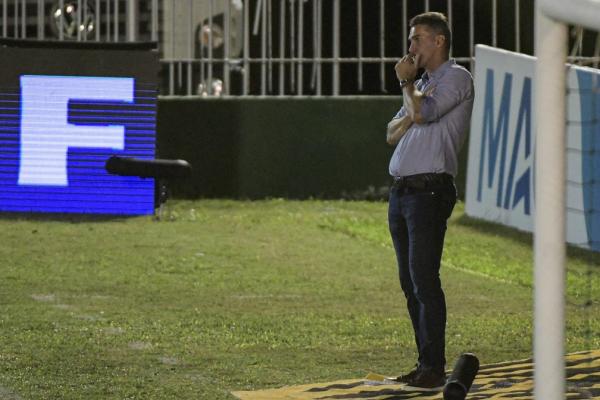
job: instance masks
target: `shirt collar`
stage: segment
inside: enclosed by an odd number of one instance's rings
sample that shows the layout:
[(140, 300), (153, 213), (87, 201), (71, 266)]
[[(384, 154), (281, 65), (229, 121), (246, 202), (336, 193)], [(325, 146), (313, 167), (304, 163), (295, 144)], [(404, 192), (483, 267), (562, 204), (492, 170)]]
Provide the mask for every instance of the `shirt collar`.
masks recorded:
[(424, 72), (421, 78), (424, 82), (426, 82), (431, 79), (433, 79), (437, 80), (442, 77), (444, 73), (455, 64), (455, 60), (454, 59), (450, 59), (448, 60), (442, 64), (434, 71), (432, 73)]

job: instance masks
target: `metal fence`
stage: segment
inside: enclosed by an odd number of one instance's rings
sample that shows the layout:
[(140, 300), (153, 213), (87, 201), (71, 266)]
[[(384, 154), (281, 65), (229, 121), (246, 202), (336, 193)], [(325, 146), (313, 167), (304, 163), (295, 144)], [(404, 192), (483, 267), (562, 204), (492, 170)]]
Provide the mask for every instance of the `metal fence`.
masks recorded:
[[(158, 41), (161, 55), (160, 91), (162, 95), (242, 96), (322, 96), (399, 94), (392, 65), (407, 51), (408, 21), (412, 16), (425, 11), (442, 11), (448, 16), (453, 32), (452, 56), (468, 67), (472, 67), (474, 44), (481, 43), (529, 54), (533, 54), (534, 0), (220, 0), (0, 0), (2, 37), (48, 40), (104, 41)], [(573, 28), (571, 60), (581, 63), (597, 63), (600, 50), (600, 41), (597, 35)]]

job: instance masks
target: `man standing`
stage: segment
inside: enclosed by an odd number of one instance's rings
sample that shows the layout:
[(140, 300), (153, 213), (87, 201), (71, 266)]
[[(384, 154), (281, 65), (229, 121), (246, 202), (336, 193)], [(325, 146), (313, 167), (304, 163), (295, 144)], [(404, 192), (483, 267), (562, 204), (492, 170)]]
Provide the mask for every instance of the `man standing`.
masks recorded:
[[(408, 386), (423, 390), (439, 390), (445, 385), (445, 342), (446, 304), (439, 273), (447, 221), (456, 202), (454, 179), (457, 173), (457, 156), (466, 136), (470, 120), (474, 95), (472, 78), (469, 72), (449, 58), (451, 34), (446, 17), (442, 13), (428, 12), (414, 17), (410, 22), (410, 51), (394, 67), (403, 92), (403, 106), (388, 125), (387, 142), (396, 146), (388, 169), (394, 180), (390, 192), (388, 216), (390, 231), (397, 257), (401, 287), (406, 297), (409, 314), (413, 325), (418, 353), (418, 362), (414, 371), (396, 378)], [(418, 68), (426, 70), (419, 80), (415, 80)]]

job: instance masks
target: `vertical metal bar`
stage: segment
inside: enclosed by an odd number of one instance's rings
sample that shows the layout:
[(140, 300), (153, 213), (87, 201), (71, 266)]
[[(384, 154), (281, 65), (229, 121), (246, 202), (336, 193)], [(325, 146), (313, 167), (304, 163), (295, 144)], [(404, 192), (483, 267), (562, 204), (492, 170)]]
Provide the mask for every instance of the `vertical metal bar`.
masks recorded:
[(151, 40), (155, 42), (159, 41), (158, 40), (158, 15), (159, 17), (158, 10), (158, 0), (152, 0), (151, 7), (152, 7), (151, 12)]
[(82, 24), (80, 27), (83, 25), (84, 29), (82, 33), (84, 42), (85, 41), (87, 41), (87, 36), (88, 30), (87, 20), (88, 16), (87, 9), (87, 1), (89, 0), (83, 0), (82, 11), (83, 15)]
[(493, 18), (493, 24), (492, 31), (493, 29), (492, 39), (493, 47), (497, 47), (497, 0), (493, 0), (492, 4)]
[(209, 12), (208, 21), (210, 29), (210, 33), (208, 43), (208, 75), (207, 84), (208, 94), (211, 95), (213, 94), (213, 52), (214, 36), (213, 15), (215, 7), (214, 6), (214, 0), (209, 0)]
[(194, 5), (193, 0), (188, 0), (188, 5), (189, 9), (187, 15), (188, 13), (188, 28), (187, 30), (189, 34), (187, 38), (188, 42), (187, 67), (187, 88), (186, 93), (189, 97), (192, 93), (192, 70), (193, 62), (192, 64), (193, 52), (193, 41), (194, 37), (193, 32), (193, 27)]
[(134, 42), (137, 40), (138, 22), (138, 4), (137, 0), (130, 0), (126, 2), (127, 26), (127, 40), (130, 42)]
[(402, 40), (403, 51), (402, 55), (406, 55), (407, 53), (407, 23), (408, 19), (407, 10), (407, 0), (403, 0), (402, 7), (403, 12), (402, 13), (402, 32), (403, 42)]
[(317, 66), (316, 88), (316, 92), (317, 96), (322, 96), (322, 59), (321, 61), (322, 53), (323, 36), (322, 21), (322, 15), (323, 7), (322, 0), (317, 0), (318, 4), (317, 5), (317, 57), (319, 60)]
[(26, 20), (26, 10), (27, 0), (22, 0), (21, 7), (22, 7), (21, 20), (21, 36), (24, 40), (26, 37), (26, 27), (27, 29)]
[(182, 61), (183, 57), (181, 57), (179, 61), (177, 63), (177, 88), (180, 89), (182, 88), (183, 84), (182, 79), (183, 81), (183, 63)]
[(8, 18), (7, 13), (8, 12), (7, 8), (7, 4), (8, 0), (3, 0), (3, 7), (2, 5), (3, 13), (3, 30), (2, 28), (3, 37), (7, 37)]
[(256, 8), (254, 10), (254, 24), (252, 27), (252, 34), (256, 36), (257, 35), (260, 28), (258, 25), (260, 21), (260, 17), (262, 12), (262, 4), (263, 0), (257, 0), (256, 4)]
[(19, 36), (19, 28), (18, 30), (19, 22), (19, 0), (14, 0), (14, 38), (18, 38)]
[(257, 0), (254, 17), (253, 26), (253, 35), (257, 35), (260, 28), (259, 25), (261, 15), (262, 11), (262, 6), (263, 0)]
[(261, 95), (266, 95), (267, 81), (267, 64), (266, 60), (267, 54), (267, 3), (266, 5), (267, 0), (262, 0), (261, 5), (261, 56), (262, 57), (261, 64)]
[(77, 0), (76, 19), (76, 21), (77, 41), (81, 41), (82, 31), (81, 32), (82, 20), (82, 0)]
[(381, 59), (380, 66), (381, 92), (386, 92), (385, 85), (386, 78), (385, 61), (384, 62), (385, 54), (385, 0), (380, 0), (380, 55)]
[(573, 36), (575, 37), (573, 45), (571, 48), (570, 55), (572, 57), (581, 57), (582, 55), (583, 42), (584, 28), (581, 26), (575, 26), (573, 29), (572, 37)]
[(521, 36), (520, 21), (520, 0), (515, 0), (515, 49), (516, 53), (521, 51), (521, 41), (520, 34)]
[(204, 54), (204, 50), (201, 44), (200, 48), (198, 64), (198, 74), (199, 78), (198, 81), (199, 82), (196, 88), (196, 95), (206, 95), (206, 86), (205, 88), (206, 82), (205, 75)]
[(170, 50), (169, 73), (169, 94), (172, 95), (174, 94), (174, 88), (175, 84), (174, 79), (175, 69), (174, 71), (175, 47), (175, 27), (174, 23), (175, 19), (175, 0), (171, 0), (171, 20), (169, 21), (170, 25), (171, 38), (170, 39)]
[(95, 32), (95, 39), (96, 41), (100, 41), (101, 20), (101, 13), (100, 0), (96, 0), (95, 3), (95, 26), (94, 24)]
[(303, 56), (304, 26), (304, 0), (299, 0), (298, 3), (298, 51), (297, 55), (299, 60), (298, 63), (298, 87), (297, 94), (302, 96), (303, 92), (303, 64), (302, 60)]
[(114, 0), (114, 41), (117, 42), (119, 41), (119, 21), (120, 17), (119, 12), (119, 0)]
[[(453, 21), (453, 17), (452, 0), (448, 0), (447, 3), (447, 8), (448, 22), (450, 27), (450, 31), (453, 32), (452, 21)], [(453, 52), (452, 51), (452, 45), (449, 50), (449, 56), (451, 57)]]
[[(254, 36), (258, 35), (260, 28), (259, 24), (260, 24), (263, 13), (263, 0), (258, 0), (256, 4), (254, 19), (253, 29), (252, 33)], [(261, 59), (260, 63), (261, 77), (261, 95), (264, 95), (262, 86), (264, 81), (265, 75), (264, 65), (265, 51), (265, 44), (263, 40), (264, 38), (261, 34)]]
[[(208, 43), (204, 43), (205, 34), (205, 30), (207, 27), (204, 23), (205, 16), (200, 13), (199, 12), (200, 16), (194, 14), (194, 18), (197, 20), (202, 21), (202, 23), (199, 28), (197, 41), (199, 39), (199, 75), (200, 89), (199, 94), (204, 96), (208, 95), (207, 70)], [(204, 11), (204, 6), (201, 10)], [(206, 4), (204, 1), (203, 6)], [(206, 33), (210, 35), (210, 32)]]
[(59, 22), (59, 40), (64, 40), (64, 0), (59, 0), (59, 8), (61, 12), (60, 11)]
[(272, 12), (272, 0), (267, 0), (267, 43), (268, 65), (268, 89), (269, 93), (273, 93), (273, 64), (272, 60), (273, 54), (273, 49), (272, 26), (273, 21)]
[(361, 91), (363, 90), (363, 64), (362, 60), (363, 50), (363, 34), (362, 29), (363, 9), (362, 0), (357, 0), (357, 51), (358, 61), (357, 70), (358, 90)]
[(317, 0), (312, 0), (312, 9), (311, 7), (312, 13), (312, 57), (311, 70), (310, 77), (311, 75), (310, 84), (310, 90), (314, 91), (316, 83), (316, 74), (317, 62), (316, 58), (317, 44), (317, 18), (318, 20), (317, 11)]
[(20, 1), (22, 0), (15, 0), (15, 38), (18, 38), (20, 34), (19, 32), (19, 28), (20, 22), (19, 17)]
[(283, 96), (285, 92), (285, 64), (283, 60), (285, 56), (285, 44), (286, 22), (285, 18), (286, 14), (285, 12), (286, 6), (286, 0), (280, 0), (280, 23), (279, 46), (279, 56), (280, 60), (279, 67), (279, 95)]
[(469, 0), (469, 47), (470, 67), (470, 71), (474, 72), (473, 66), (474, 66), (473, 54), (474, 50), (474, 21), (475, 17), (474, 12), (474, 0)]
[(174, 61), (170, 60), (168, 63), (169, 69), (169, 95), (174, 95)]
[(425, 10), (427, 13), (430, 9), (430, 7), (429, 0), (425, 0)]
[(249, 37), (250, 33), (249, 24), (250, 3), (246, 2), (243, 9), (244, 15), (244, 21), (243, 25), (244, 29), (244, 34), (243, 57), (244, 68), (243, 75), (243, 95), (247, 97), (249, 90), (250, 67), (249, 58), (250, 54), (249, 41)]
[(317, 64), (316, 55), (318, 43), (317, 40), (317, 23), (318, 19), (317, 4), (317, 0), (312, 0), (312, 37), (313, 41), (312, 46), (312, 51), (313, 61), (311, 64), (311, 75), (310, 90), (314, 91), (316, 84), (316, 74)]
[[(224, 73), (223, 78), (224, 94), (229, 96), (230, 92), (230, 53), (231, 21), (231, 1), (227, 0), (227, 5), (225, 9), (224, 18), (224, 29), (225, 33), (224, 48), (224, 58), (223, 63)], [(245, 8), (248, 5), (244, 5)]]
[(43, 40), (44, 38), (44, 4), (43, 0), (38, 0), (37, 3), (37, 39), (39, 40)]
[[(295, 43), (296, 45), (295, 36), (295, 32), (296, 26), (295, 19), (295, 0), (290, 0), (290, 20), (289, 24), (290, 30), (290, 57), (294, 59), (296, 52)], [(295, 62), (291, 61), (290, 64), (290, 77), (291, 91), (294, 92), (295, 90)]]
[(105, 39), (107, 42), (111, 40), (111, 0), (105, 0), (106, 8), (106, 32)]
[(333, 7), (333, 41), (332, 45), (333, 49), (333, 59), (332, 81), (332, 96), (338, 96), (339, 94), (340, 84), (339, 80), (340, 76), (340, 65), (339, 61), (340, 49), (340, 0), (334, 0)]

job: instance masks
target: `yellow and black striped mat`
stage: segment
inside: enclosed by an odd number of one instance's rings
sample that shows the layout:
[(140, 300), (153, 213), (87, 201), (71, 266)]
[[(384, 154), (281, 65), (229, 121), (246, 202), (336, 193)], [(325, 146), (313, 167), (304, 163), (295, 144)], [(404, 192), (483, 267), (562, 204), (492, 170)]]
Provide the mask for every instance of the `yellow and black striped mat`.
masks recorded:
[[(312, 384), (256, 391), (237, 391), (232, 394), (242, 400), (303, 400), (368, 399), (375, 400), (430, 399), (443, 399), (443, 395), (439, 393), (410, 392), (402, 390), (402, 386), (396, 385), (366, 385), (364, 379), (351, 379), (326, 383)], [(488, 399), (517, 399), (522, 400), (533, 399), (533, 370), (532, 359), (501, 363), (482, 365), (467, 398), (471, 400)], [(600, 350), (570, 354), (566, 356), (567, 365), (566, 371), (567, 377), (567, 399), (600, 399)]]

